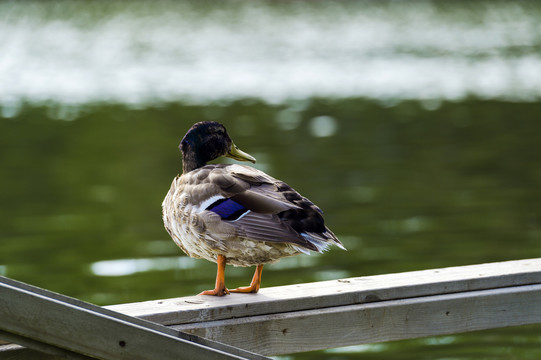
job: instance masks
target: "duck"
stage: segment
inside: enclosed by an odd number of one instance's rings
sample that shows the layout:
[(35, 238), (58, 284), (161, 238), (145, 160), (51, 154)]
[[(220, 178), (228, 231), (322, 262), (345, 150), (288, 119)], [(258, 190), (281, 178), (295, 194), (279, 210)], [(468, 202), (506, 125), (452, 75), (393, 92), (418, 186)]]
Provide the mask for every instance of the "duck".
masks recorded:
[[(178, 247), (190, 257), (206, 259), (217, 264), (215, 289), (203, 291), (199, 295), (223, 296), (232, 293), (257, 293), (260, 288), (263, 266), (289, 256), (323, 252), (333, 245), (345, 250), (341, 242), (325, 224), (322, 210), (287, 184), (253, 167), (239, 164), (206, 164), (220, 157), (227, 157), (239, 161), (255, 163), (257, 159), (236, 147), (223, 124), (213, 121), (195, 122), (182, 139), (179, 146), (182, 156), (182, 174), (176, 176), (162, 204), (162, 211), (164, 227)], [(246, 267), (256, 266), (255, 273), (249, 286), (228, 289), (225, 284), (225, 264)]]

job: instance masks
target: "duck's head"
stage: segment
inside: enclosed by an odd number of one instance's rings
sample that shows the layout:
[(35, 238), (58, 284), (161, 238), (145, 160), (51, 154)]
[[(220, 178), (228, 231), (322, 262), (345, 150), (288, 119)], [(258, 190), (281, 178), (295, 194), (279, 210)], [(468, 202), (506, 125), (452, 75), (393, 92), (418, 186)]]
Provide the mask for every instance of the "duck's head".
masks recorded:
[(222, 124), (215, 122), (206, 121), (194, 124), (188, 131), (182, 140), (179, 147), (183, 155), (183, 172), (186, 173), (203, 166), (210, 161), (223, 156), (232, 158), (241, 161), (249, 161), (255, 163), (256, 159), (250, 155), (242, 151), (235, 145)]

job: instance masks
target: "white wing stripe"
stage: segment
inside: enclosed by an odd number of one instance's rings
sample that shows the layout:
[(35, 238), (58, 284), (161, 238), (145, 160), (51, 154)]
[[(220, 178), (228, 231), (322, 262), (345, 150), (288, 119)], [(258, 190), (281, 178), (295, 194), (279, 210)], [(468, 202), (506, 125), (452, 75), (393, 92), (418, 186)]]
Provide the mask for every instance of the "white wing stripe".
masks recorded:
[(224, 196), (218, 195), (214, 195), (201, 203), (197, 208), (196, 206), (196, 210), (198, 213), (203, 211), (204, 210), (212, 204), (218, 200), (226, 198)]

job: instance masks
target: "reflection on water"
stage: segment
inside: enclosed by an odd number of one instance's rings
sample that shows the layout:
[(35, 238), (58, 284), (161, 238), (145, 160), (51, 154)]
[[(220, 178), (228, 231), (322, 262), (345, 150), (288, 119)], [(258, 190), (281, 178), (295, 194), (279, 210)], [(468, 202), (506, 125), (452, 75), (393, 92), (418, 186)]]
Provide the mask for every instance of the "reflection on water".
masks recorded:
[(347, 354), (370, 353), (378, 353), (388, 349), (388, 345), (384, 343), (380, 343), (376, 344), (365, 344), (332, 349), (325, 350), (325, 353), (330, 354)]
[[(43, 103), (50, 100), (67, 104), (82, 104), (92, 101), (110, 101), (131, 104), (170, 102), (180, 98), (197, 103), (235, 99), (241, 97), (264, 99), (269, 102), (282, 102), (286, 99), (303, 99), (314, 96), (336, 98), (357, 96), (392, 102), (398, 99), (462, 99), (473, 96), (485, 99), (503, 99), (535, 101), (541, 97), (541, 27), (541, 4), (532, 1), (508, 2), (499, 1), (451, 2), (412, 1), (383, 3), (370, 1), (296, 2), (240, 2), (224, 5), (220, 2), (124, 1), (95, 1), (75, 2), (63, 0), (52, 2), (0, 2), (0, 101), (3, 117), (15, 116), (22, 102)], [(63, 107), (58, 117), (70, 119), (78, 116), (72, 109)]]
[(156, 258), (136, 259), (122, 259), (99, 261), (91, 264), (91, 270), (94, 275), (99, 276), (123, 276), (132, 275), (139, 272), (158, 271), (181, 269), (182, 270), (196, 268), (196, 262), (194, 259), (187, 257), (154, 257)]
[(318, 116), (310, 120), (309, 130), (313, 136), (318, 137), (326, 137), (334, 135), (336, 133), (338, 125), (336, 119), (332, 118), (333, 117), (322, 115), (324, 116)]

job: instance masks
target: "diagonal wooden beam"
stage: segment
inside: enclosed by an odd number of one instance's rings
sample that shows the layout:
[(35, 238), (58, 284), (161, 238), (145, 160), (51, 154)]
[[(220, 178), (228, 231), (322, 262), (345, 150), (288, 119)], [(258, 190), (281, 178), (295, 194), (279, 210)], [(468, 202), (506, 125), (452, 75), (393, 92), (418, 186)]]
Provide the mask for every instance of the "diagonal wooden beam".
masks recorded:
[(16, 339), (28, 346), (35, 346), (37, 350), (53, 353), (61, 349), (88, 357), (102, 359), (195, 359), (199, 358), (210, 359), (265, 359), (261, 356), (229, 346), (182, 333), (165, 327), (73, 299), (9, 279), (0, 276), (0, 330), (11, 339)]

